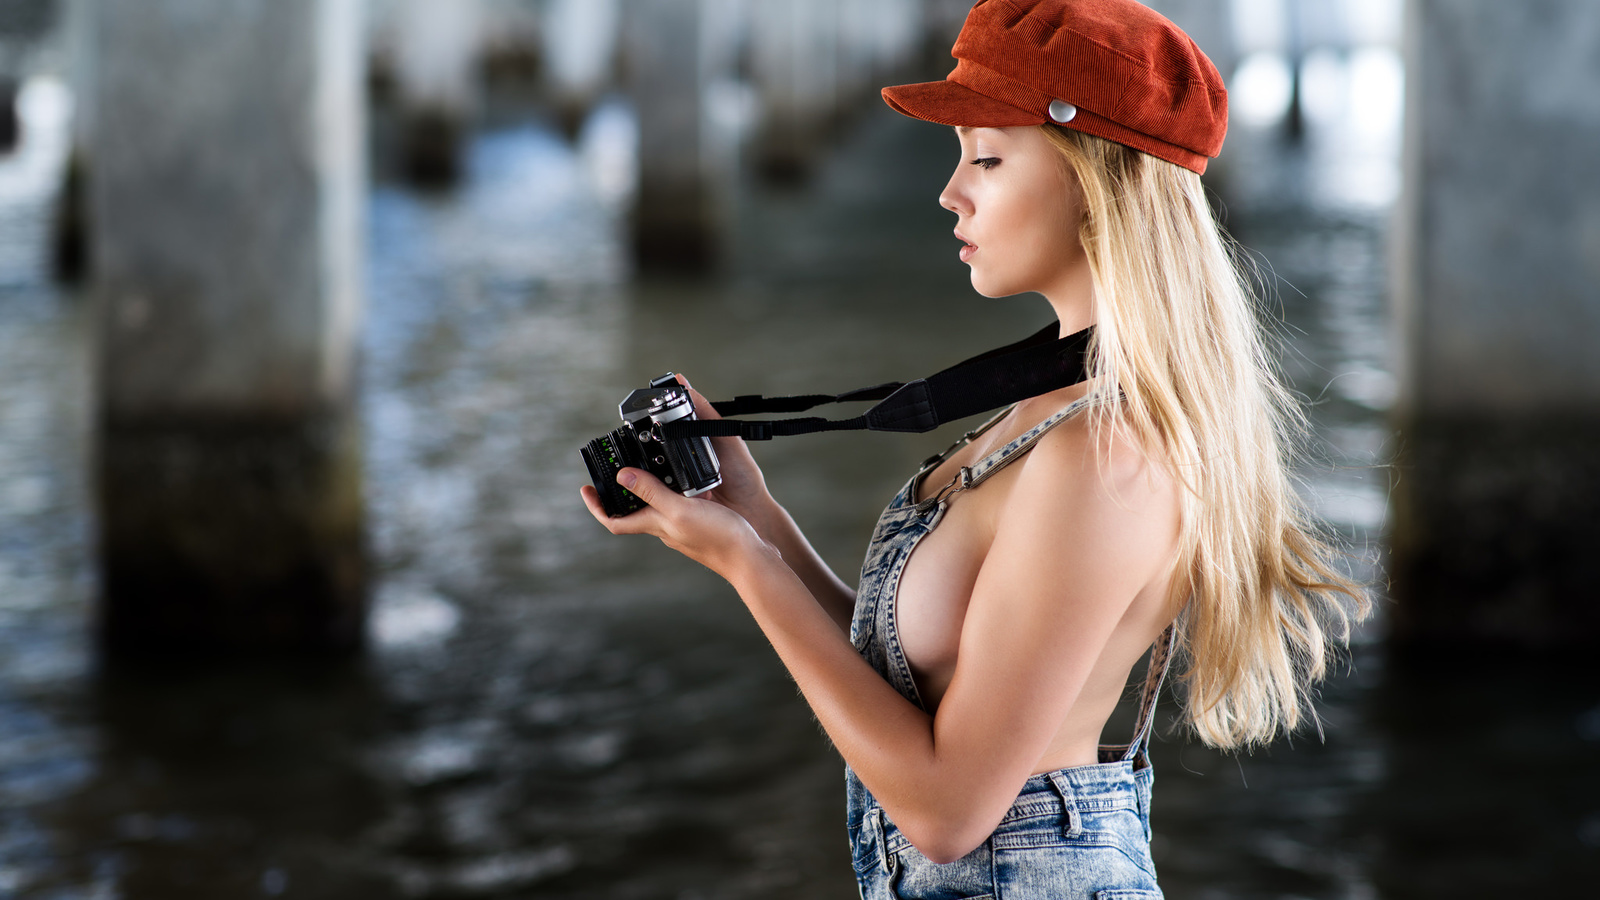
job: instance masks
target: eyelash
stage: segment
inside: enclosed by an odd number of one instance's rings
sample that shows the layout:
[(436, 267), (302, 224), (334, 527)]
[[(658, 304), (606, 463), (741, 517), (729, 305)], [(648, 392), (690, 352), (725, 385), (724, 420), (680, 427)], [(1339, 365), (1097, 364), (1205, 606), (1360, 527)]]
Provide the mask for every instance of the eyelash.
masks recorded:
[(989, 157), (972, 160), (971, 164), (982, 168), (986, 170), (991, 169), (1000, 163), (999, 158)]

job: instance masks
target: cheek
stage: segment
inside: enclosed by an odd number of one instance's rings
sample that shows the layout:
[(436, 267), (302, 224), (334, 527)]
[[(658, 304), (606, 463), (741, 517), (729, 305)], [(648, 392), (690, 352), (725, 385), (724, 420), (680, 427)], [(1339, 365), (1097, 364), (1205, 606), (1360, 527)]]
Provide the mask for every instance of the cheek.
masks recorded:
[(1067, 243), (1076, 242), (1078, 238), (1077, 231), (1078, 218), (1073, 204), (1063, 188), (1057, 187), (1052, 192), (1041, 194), (1032, 206), (1033, 219), (1032, 226), (1039, 235), (1046, 236), (1050, 243), (1058, 248)]
[(1036, 196), (1017, 203), (1007, 209), (1007, 231), (1010, 236), (1008, 254), (1013, 263), (1025, 269), (1034, 270), (1059, 264), (1068, 257), (1069, 244), (1077, 238), (1060, 204), (1050, 203)]

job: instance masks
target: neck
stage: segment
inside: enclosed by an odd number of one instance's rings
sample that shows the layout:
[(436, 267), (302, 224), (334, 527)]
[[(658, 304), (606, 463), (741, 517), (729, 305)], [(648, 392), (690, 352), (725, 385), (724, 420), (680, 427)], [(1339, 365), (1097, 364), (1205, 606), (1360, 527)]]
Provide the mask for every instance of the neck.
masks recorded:
[(1094, 324), (1094, 290), (1092, 274), (1086, 258), (1080, 255), (1073, 265), (1069, 266), (1053, 284), (1042, 292), (1052, 307), (1059, 322), (1059, 333), (1062, 337), (1082, 330)]

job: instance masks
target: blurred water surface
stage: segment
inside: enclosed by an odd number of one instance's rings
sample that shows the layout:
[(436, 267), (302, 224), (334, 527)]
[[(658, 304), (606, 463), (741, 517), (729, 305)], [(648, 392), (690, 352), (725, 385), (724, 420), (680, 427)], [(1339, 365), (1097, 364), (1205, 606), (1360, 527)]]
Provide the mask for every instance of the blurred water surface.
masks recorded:
[[(0, 898), (396, 897), (840, 898), (854, 895), (843, 831), (841, 766), (728, 586), (650, 541), (609, 539), (578, 503), (579, 444), (613, 427), (617, 399), (665, 369), (683, 371), (709, 396), (841, 389), (923, 374), (1042, 325), (1049, 310), (1039, 299), (986, 300), (971, 293), (936, 196), (958, 154), (948, 132), (877, 110), (863, 119), (802, 192), (740, 183), (729, 261), (716, 277), (672, 280), (634, 274), (626, 254), (624, 215), (632, 134), (625, 106), (604, 104), (572, 143), (539, 118), (495, 117), (472, 139), (466, 181), (456, 193), (421, 193), (380, 177), (372, 189), (363, 407), (375, 582), (369, 655), (351, 665), (96, 672), (92, 646), (85, 301), (46, 279), (43, 252), (66, 143), (44, 86), (35, 89), (28, 141), (0, 164)], [(1397, 667), (1381, 652), (1381, 622), (1355, 648), (1353, 673), (1327, 687), (1324, 744), (1308, 736), (1243, 759), (1206, 752), (1170, 730), (1158, 746), (1154, 852), (1171, 898), (1491, 897), (1514, 893), (1581, 895), (1593, 888), (1600, 842), (1600, 711), (1593, 680), (1515, 662), (1449, 660), (1434, 668)], [(1336, 109), (1297, 147), (1268, 127), (1238, 129), (1214, 178), (1231, 229), (1261, 260), (1286, 343), (1283, 367), (1312, 405), (1314, 455), (1303, 474), (1310, 498), (1353, 548), (1358, 574), (1375, 581), (1389, 477), (1384, 299), (1387, 208), (1393, 196), (1393, 137), (1362, 142)], [(777, 441), (756, 449), (772, 486), (838, 571), (853, 573), (876, 514), (920, 460), (960, 428), (931, 436), (836, 434)]]

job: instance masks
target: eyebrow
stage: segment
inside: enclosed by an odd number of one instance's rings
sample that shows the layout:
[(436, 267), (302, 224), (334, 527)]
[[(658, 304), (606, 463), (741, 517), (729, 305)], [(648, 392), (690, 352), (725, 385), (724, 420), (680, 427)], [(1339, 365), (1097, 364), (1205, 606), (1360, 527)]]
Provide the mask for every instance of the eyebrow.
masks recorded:
[(955, 130), (959, 136), (965, 136), (975, 129), (971, 126), (956, 126)]

